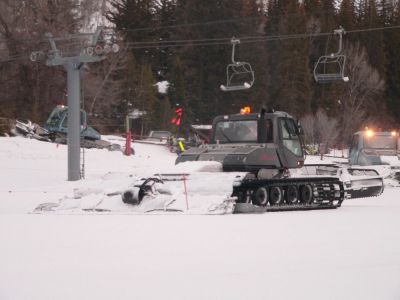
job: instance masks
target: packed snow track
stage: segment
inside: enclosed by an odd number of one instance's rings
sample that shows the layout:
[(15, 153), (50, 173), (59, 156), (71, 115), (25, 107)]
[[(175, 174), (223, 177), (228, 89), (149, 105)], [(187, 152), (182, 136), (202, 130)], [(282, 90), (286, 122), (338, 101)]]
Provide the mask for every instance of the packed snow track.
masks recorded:
[[(78, 182), (67, 182), (67, 146), (20, 138), (4, 138), (0, 137), (0, 300), (41, 299), (292, 299), (346, 299), (367, 300), (384, 299), (393, 300), (400, 299), (400, 241), (398, 232), (400, 227), (400, 204), (397, 187), (386, 187), (381, 196), (362, 199), (346, 199), (339, 210), (320, 210), (264, 214), (228, 215), (205, 215), (176, 212), (128, 213), (91, 212), (76, 208), (57, 212), (32, 213), (40, 204), (66, 202), (78, 206), (92, 207), (106, 195), (125, 189), (137, 178), (151, 176), (157, 173), (169, 173), (176, 157), (164, 147), (156, 145), (134, 144), (136, 156), (127, 157), (118, 152), (96, 149), (86, 150), (86, 179)], [(119, 196), (108, 196), (116, 201), (109, 205), (125, 205)], [(195, 201), (188, 182), (189, 205), (194, 205)], [(184, 196), (179, 202), (183, 210), (187, 210)], [(213, 181), (213, 171), (208, 168), (208, 180)], [(213, 196), (204, 194), (202, 198), (212, 201)], [(115, 137), (107, 137), (114, 142), (124, 142)]]

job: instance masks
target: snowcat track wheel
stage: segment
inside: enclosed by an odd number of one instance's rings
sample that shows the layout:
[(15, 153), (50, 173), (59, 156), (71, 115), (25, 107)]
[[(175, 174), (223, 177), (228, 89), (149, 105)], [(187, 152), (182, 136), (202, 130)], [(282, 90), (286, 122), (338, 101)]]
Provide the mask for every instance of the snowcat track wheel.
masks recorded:
[(278, 186), (275, 186), (270, 189), (270, 199), (269, 201), (271, 205), (279, 205), (282, 203), (283, 197), (283, 192), (282, 188)]
[(252, 195), (254, 191), (252, 190), (247, 190), (244, 195), (244, 199), (243, 203), (251, 203)]
[(266, 206), (268, 202), (268, 192), (266, 188), (264, 187), (259, 187), (256, 191), (253, 198), (253, 204), (260, 206)]
[(300, 199), (301, 203), (306, 204), (312, 204), (313, 200), (313, 195), (312, 186), (308, 184), (307, 185), (301, 186), (300, 191)]
[(298, 201), (298, 190), (296, 185), (291, 185), (287, 187), (286, 192), (285, 199), (287, 204), (292, 204), (292, 205), (297, 203)]
[(248, 200), (246, 199), (248, 198), (246, 192), (242, 191), (238, 191), (236, 197), (237, 195), (237, 202), (240, 203), (247, 203)]
[[(251, 203), (252, 201), (252, 197), (253, 191), (251, 190), (241, 190), (236, 193), (237, 201), (239, 203)], [(235, 193), (232, 195), (235, 196)]]

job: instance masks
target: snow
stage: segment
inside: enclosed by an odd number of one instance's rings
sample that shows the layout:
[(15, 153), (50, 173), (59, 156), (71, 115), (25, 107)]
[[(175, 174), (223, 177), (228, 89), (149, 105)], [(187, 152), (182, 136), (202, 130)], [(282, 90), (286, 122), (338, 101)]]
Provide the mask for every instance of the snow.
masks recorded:
[(169, 86), (169, 82), (167, 81), (161, 81), (154, 84), (157, 86), (158, 90), (158, 92), (162, 94), (166, 94), (168, 90)]
[(210, 130), (212, 129), (212, 125), (191, 125), (191, 127), (197, 130)]
[[(0, 138), (0, 299), (233, 299), (400, 299), (400, 201), (397, 188), (386, 188), (381, 197), (345, 200), (341, 208), (333, 210), (271, 213), (246, 215), (211, 215), (165, 212), (146, 214), (129, 211), (118, 197), (110, 197), (123, 208), (119, 213), (99, 213), (76, 210), (62, 212), (32, 213), (37, 206), (44, 203), (83, 204), (90, 207), (106, 194), (122, 190), (139, 178), (174, 170), (204, 176), (204, 185), (189, 191), (189, 201), (198, 197), (210, 202), (214, 199), (216, 191), (207, 187), (214, 184), (221, 186), (233, 178), (219, 179), (217, 164), (186, 164), (174, 166), (175, 154), (170, 153), (164, 145), (134, 144), (136, 156), (127, 157), (118, 152), (94, 149), (86, 150), (86, 179), (78, 182), (67, 182), (67, 146), (20, 138)], [(123, 143), (123, 139), (116, 137), (105, 137), (114, 142)]]
[(387, 164), (391, 166), (392, 168), (399, 169), (400, 167), (400, 161), (398, 156), (381, 156), (381, 158), (382, 162)]

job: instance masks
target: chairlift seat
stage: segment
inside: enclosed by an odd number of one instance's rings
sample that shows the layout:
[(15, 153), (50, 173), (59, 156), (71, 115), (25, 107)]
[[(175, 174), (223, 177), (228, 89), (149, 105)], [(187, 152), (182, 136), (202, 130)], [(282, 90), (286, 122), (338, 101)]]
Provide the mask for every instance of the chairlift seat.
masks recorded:
[(346, 58), (344, 55), (334, 55), (329, 55), (320, 57), (315, 65), (314, 70), (314, 78), (316, 82), (321, 83), (327, 83), (339, 81), (348, 82), (350, 77), (345, 76), (344, 73)]
[(251, 88), (251, 85), (248, 83), (246, 82), (242, 85), (230, 85), (232, 86), (221, 85), (220, 88), (223, 91), (236, 91), (245, 90)]
[(349, 77), (345, 76), (344, 73), (345, 69), (346, 57), (342, 52), (343, 44), (343, 34), (345, 33), (344, 29), (340, 25), (339, 29), (334, 30), (334, 35), (339, 35), (339, 43), (338, 52), (327, 55), (321, 56), (315, 64), (313, 72), (314, 78), (316, 82), (321, 83), (326, 83), (338, 81), (349, 82)]
[(344, 78), (342, 74), (338, 73), (339, 74), (316, 74), (314, 75), (315, 79), (316, 82), (321, 83), (328, 83), (332, 82), (341, 81), (347, 82), (349, 81), (349, 77), (345, 76)]
[(227, 74), (227, 81), (226, 85), (221, 85), (220, 88), (223, 91), (234, 91), (245, 90), (251, 88), (254, 82), (254, 72), (250, 64), (246, 62), (237, 62), (228, 65), (226, 70)]

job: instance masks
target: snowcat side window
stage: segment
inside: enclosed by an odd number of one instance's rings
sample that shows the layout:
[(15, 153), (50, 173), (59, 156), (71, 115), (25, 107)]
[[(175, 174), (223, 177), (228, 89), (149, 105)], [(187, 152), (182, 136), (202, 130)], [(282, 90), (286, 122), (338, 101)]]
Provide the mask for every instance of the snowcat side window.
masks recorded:
[[(86, 116), (84, 112), (82, 110), (80, 113), (80, 119), (81, 129), (86, 128)], [(61, 127), (64, 128), (68, 128), (68, 114), (66, 114)]]
[(58, 114), (57, 114), (52, 117), (51, 118), (48, 122), (48, 126), (49, 125), (52, 127), (56, 127), (59, 123), (60, 122), (60, 118)]
[(300, 141), (297, 133), (296, 126), (293, 120), (294, 119), (285, 118), (281, 118), (280, 121), (281, 136), (282, 138), (283, 144), (287, 149), (293, 153), (298, 156), (302, 156), (303, 155)]
[(61, 120), (61, 114), (60, 116), (61, 111), (58, 109), (54, 109), (56, 110), (53, 110), (50, 116), (46, 122), (46, 126), (47, 125), (51, 127), (58, 127)]
[(365, 137), (364, 142), (365, 140), (365, 148), (368, 149), (391, 149), (395, 150), (396, 149), (397, 137), (393, 137), (390, 135), (375, 135), (371, 137)]

